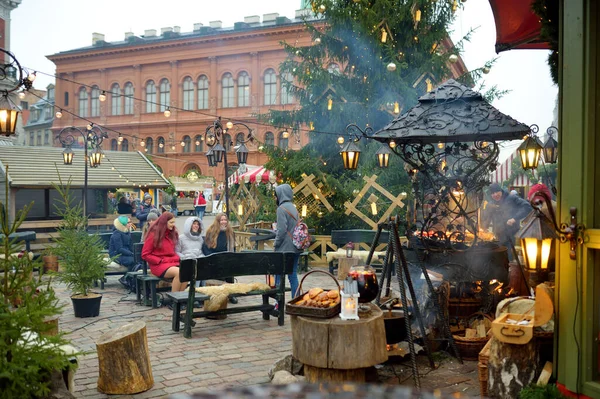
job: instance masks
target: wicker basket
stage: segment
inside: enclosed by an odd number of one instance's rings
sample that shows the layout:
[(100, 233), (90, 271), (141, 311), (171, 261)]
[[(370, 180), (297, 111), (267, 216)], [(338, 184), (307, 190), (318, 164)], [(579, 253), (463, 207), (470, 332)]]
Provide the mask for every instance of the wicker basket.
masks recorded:
[(338, 287), (338, 292), (341, 292), (341, 288), (336, 278), (331, 274), (325, 271), (319, 270), (312, 270), (303, 276), (300, 282), (298, 290), (301, 294), (287, 303), (285, 307), (286, 313), (290, 315), (303, 316), (319, 318), (330, 318), (339, 314), (341, 310), (341, 300), (336, 306), (327, 308), (318, 308), (294, 305), (301, 300), (306, 293), (302, 291), (302, 284), (307, 276), (313, 273), (322, 273), (331, 277)]
[[(464, 331), (458, 334), (453, 334), (453, 338), (462, 358), (466, 360), (478, 360), (480, 353), (487, 343), (491, 335), (491, 328), (486, 337), (464, 338)], [(477, 312), (469, 317), (469, 319), (475, 316), (482, 316), (487, 318), (490, 322), (494, 320), (489, 315), (479, 312)]]

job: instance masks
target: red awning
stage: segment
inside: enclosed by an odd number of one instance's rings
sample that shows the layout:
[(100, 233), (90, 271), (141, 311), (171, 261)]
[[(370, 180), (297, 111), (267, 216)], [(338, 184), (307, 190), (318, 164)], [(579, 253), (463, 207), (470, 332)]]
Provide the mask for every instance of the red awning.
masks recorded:
[(268, 183), (269, 181), (270, 171), (262, 167), (258, 167), (257, 169), (250, 170), (243, 174), (239, 175), (235, 181), (236, 184), (245, 183)]
[(495, 49), (497, 53), (508, 50), (515, 49), (549, 49), (548, 43), (540, 40), (541, 24), (538, 17), (531, 9), (532, 0), (489, 0), (495, 20), (497, 36)]

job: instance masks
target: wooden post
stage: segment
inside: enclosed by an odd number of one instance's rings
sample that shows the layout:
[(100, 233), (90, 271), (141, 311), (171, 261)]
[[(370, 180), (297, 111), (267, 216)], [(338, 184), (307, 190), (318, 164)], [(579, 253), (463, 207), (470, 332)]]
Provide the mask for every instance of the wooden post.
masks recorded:
[(96, 343), (99, 363), (99, 369), (98, 390), (103, 393), (110, 394), (133, 394), (142, 392), (151, 388), (154, 383), (149, 355), (145, 323), (141, 321), (136, 321), (103, 334)]

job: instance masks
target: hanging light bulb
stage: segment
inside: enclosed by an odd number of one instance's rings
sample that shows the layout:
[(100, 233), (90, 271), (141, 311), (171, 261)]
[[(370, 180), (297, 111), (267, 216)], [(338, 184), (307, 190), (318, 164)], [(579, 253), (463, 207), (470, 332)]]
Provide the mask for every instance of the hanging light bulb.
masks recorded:
[(321, 13), (324, 13), (326, 10), (326, 6), (323, 4), (322, 4), (318, 7), (318, 11)]
[(36, 78), (36, 73), (35, 71), (26, 78), (31, 82), (34, 82)]
[(63, 114), (62, 114), (61, 110), (59, 110), (55, 113), (55, 117), (58, 119), (62, 118)]
[(392, 139), (389, 143), (389, 147), (393, 149), (394, 148), (397, 146), (396, 142), (393, 140)]
[(317, 45), (321, 44), (321, 40), (318, 36), (317, 38), (315, 38), (313, 43), (316, 45)]
[(169, 117), (171, 116), (171, 112), (169, 108), (170, 107), (167, 107), (164, 112), (164, 116), (168, 118)]
[(142, 140), (140, 142), (140, 146), (143, 147), (144, 147), (146, 143), (144, 142), (146, 141)]
[(93, 127), (93, 124), (91, 123), (87, 125), (86, 128), (89, 132), (90, 129), (91, 131)]
[(226, 123), (226, 127), (228, 130), (233, 128), (233, 123), (232, 121), (229, 121)]
[(195, 145), (198, 146), (200, 145), (200, 140), (196, 140)]
[(119, 133), (117, 140), (117, 141), (119, 144), (122, 143), (124, 138), (123, 137), (121, 133)]
[(180, 144), (182, 147), (185, 147), (185, 141), (181, 141)]
[(26, 95), (25, 91), (22, 91), (18, 93), (19, 100), (20, 99), (24, 99), (25, 97), (25, 93)]
[(399, 114), (400, 112), (399, 104), (398, 102), (394, 102), (394, 106), (393, 111), (395, 114)]
[(491, 68), (487, 65), (482, 68), (482, 72), (485, 74), (488, 74), (489, 73)]
[(333, 100), (330, 98), (329, 100), (328, 98), (328, 103), (327, 107), (328, 111), (331, 111), (332, 109)]
[(458, 56), (455, 54), (451, 54), (448, 59), (450, 63), (456, 63), (458, 60)]
[(164, 148), (164, 143), (160, 142), (159, 144), (159, 148)]
[(342, 144), (346, 141), (345, 140), (343, 136), (339, 136), (337, 139), (337, 143), (341, 145)]
[(99, 101), (102, 102), (106, 101), (106, 95), (105, 91), (102, 91), (100, 95), (99, 96)]
[(387, 69), (389, 72), (393, 72), (395, 71), (397, 67), (395, 63), (391, 62), (387, 65)]
[(290, 135), (288, 131), (286, 130), (282, 132), (282, 137), (286, 139), (289, 138), (289, 134)]

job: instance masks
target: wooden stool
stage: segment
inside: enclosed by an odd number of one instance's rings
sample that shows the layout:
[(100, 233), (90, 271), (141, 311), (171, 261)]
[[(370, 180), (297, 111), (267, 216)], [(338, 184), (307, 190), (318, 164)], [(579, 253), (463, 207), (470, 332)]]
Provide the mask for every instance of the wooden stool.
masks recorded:
[(328, 319), (323, 319), (301, 316), (291, 316), (291, 323), (293, 356), (303, 363), (306, 380), (311, 383), (319, 382), (337, 382), (348, 381), (365, 383), (366, 377), (366, 370), (370, 367), (388, 360), (383, 312), (375, 305), (369, 303), (370, 312), (364, 314), (359, 312), (360, 320), (343, 321), (338, 316)]
[(103, 334), (96, 342), (99, 366), (98, 390), (103, 393), (110, 394), (133, 394), (143, 392), (151, 388), (154, 384), (147, 340), (146, 327), (144, 321), (136, 321)]

